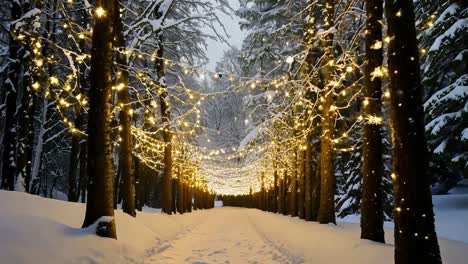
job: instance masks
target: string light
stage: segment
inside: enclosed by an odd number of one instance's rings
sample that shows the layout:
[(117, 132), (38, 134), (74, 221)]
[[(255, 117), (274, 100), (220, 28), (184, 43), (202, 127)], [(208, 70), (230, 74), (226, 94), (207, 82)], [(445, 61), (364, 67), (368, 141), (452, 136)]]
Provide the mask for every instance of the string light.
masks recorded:
[(101, 17), (105, 16), (106, 12), (102, 7), (98, 7), (95, 9), (95, 13), (98, 18), (103, 18)]

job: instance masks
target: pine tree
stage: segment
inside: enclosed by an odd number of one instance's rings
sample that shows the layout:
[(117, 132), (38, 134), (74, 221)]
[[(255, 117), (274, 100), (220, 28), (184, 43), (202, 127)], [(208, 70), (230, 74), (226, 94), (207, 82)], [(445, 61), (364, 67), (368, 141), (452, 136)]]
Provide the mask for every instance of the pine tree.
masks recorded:
[(418, 1), (416, 7), (417, 25), (419, 30), (420, 50), (422, 57), (421, 71), (423, 88), (425, 93), (426, 131), (428, 138), (428, 145), (431, 152), (430, 169), (435, 178), (436, 185), (434, 189), (435, 193), (446, 193), (462, 177), (468, 173), (468, 154), (466, 150), (468, 146), (468, 109), (466, 103), (468, 96), (468, 76), (467, 72), (468, 66), (468, 53), (466, 46), (468, 39), (468, 5), (462, 1), (448, 0), (426, 1)]
[(399, 264), (414, 263), (441, 263), (440, 253), (435, 228), (430, 185), (430, 176), (427, 169), (428, 163), (428, 158), (424, 133), (424, 115), (422, 105), (422, 87), (420, 83), (418, 45), (416, 37), (415, 20), (412, 0), (401, 0), (399, 1), (386, 1), (385, 12), (387, 18), (388, 34), (390, 38), (388, 50), (388, 70), (390, 78), (390, 114), (391, 120), (393, 177), (395, 186), (395, 263)]

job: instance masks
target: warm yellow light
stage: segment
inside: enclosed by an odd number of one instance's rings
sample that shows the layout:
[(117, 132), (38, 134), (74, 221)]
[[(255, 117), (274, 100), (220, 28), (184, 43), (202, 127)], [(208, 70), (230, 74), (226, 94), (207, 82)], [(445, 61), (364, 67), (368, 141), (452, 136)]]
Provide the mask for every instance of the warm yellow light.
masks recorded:
[(371, 78), (372, 82), (375, 78), (381, 78), (385, 76), (385, 74), (386, 70), (381, 67), (376, 67), (373, 72), (370, 73)]
[(40, 84), (37, 82), (36, 82), (32, 84), (32, 88), (36, 90), (38, 90), (40, 88)]
[(43, 60), (42, 59), (38, 59), (34, 61), (35, 65), (38, 67), (42, 67), (43, 65)]
[(366, 99), (364, 99), (363, 104), (365, 106), (369, 105), (369, 101), (366, 97)]
[(375, 42), (370, 48), (374, 50), (380, 50), (383, 46), (383, 45), (382, 41), (379, 40)]
[(58, 78), (54, 76), (50, 77), (50, 83), (53, 85), (57, 85), (59, 82)]
[(386, 98), (390, 98), (390, 94), (391, 96), (390, 91), (386, 90), (384, 93), (384, 95)]
[(95, 11), (96, 16), (100, 18), (104, 16), (106, 12), (102, 7), (97, 7)]
[(381, 125), (383, 120), (382, 117), (375, 116), (369, 115), (367, 118), (368, 123), (370, 124), (377, 125)]

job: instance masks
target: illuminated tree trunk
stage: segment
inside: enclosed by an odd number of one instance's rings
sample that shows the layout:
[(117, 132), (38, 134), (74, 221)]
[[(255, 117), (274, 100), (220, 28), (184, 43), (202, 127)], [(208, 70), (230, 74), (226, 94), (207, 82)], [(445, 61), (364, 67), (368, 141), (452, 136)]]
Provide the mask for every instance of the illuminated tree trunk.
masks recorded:
[(299, 218), (304, 219), (305, 219), (305, 210), (304, 212), (305, 206), (305, 194), (304, 163), (304, 151), (301, 149), (299, 149), (298, 154), (298, 181), (297, 179), (298, 187), (297, 202), (298, 210), (298, 214)]
[[(110, 120), (111, 122), (110, 107), (112, 80), (113, 48), (114, 29), (113, 25), (115, 13), (115, 0), (97, 0), (94, 15), (94, 20), (92, 42), (91, 65), (91, 82), (88, 125), (88, 195), (85, 220), (82, 227), (88, 227), (101, 218), (96, 231), (98, 235), (111, 238), (116, 238), (116, 230), (114, 217), (113, 200), (113, 167), (111, 133)], [(111, 217), (103, 220), (102, 217)]]
[(284, 215), (287, 215), (289, 210), (288, 209), (287, 199), (288, 193), (288, 187), (289, 183), (288, 179), (287, 170), (288, 169), (284, 168), (283, 172), (283, 176), (282, 193), (282, 212), (280, 212)]
[(289, 210), (289, 214), (293, 217), (297, 216), (297, 154), (296, 147), (293, 147), (291, 158), (291, 175), (290, 180), (291, 178), (290, 189), (290, 198), (289, 203), (290, 205)]
[(388, 61), (390, 78), (390, 104), (392, 147), (392, 159), (395, 200), (395, 263), (399, 264), (420, 263), (442, 263), (434, 223), (434, 217), (430, 185), (432, 180), (428, 172), (428, 155), (426, 146), (424, 126), (424, 109), (422, 105), (422, 90), (419, 73), (420, 69), (413, 7), (412, 0), (400, 0), (398, 1), (386, 1), (385, 11), (388, 25), (388, 34), (391, 39), (388, 49), (389, 57)]
[[(20, 59), (22, 56), (20, 53), (21, 45), (17, 39), (19, 33), (14, 31), (11, 34), (8, 54), (9, 58), (9, 64), (7, 68), (7, 75), (3, 86), (6, 91), (6, 97), (5, 102), (6, 106), (5, 113), (5, 130), (2, 144), (3, 156), (3, 160), (1, 188), (13, 191), (15, 187), (16, 165), (16, 153), (17, 127), (16, 123), (17, 91), (19, 88), (19, 84), (18, 80), (21, 70)], [(19, 1), (11, 1), (11, 20), (14, 21), (18, 20), (21, 16), (22, 7)]]
[(316, 221), (318, 220), (318, 216), (320, 205), (321, 180), (320, 159), (320, 153), (319, 150), (315, 158), (317, 163), (316, 170), (312, 172), (311, 177), (311, 207), (312, 205), (311, 214), (311, 219), (312, 221)]
[(186, 208), (186, 212), (192, 212), (192, 192), (191, 183), (187, 182), (185, 186), (185, 195), (184, 195), (186, 203), (185, 208)]
[(365, 78), (364, 97), (365, 99), (364, 110), (365, 121), (363, 125), (362, 176), (361, 226), (361, 238), (381, 242), (385, 242), (383, 224), (384, 221), (383, 214), (382, 181), (383, 173), (383, 159), (382, 155), (383, 147), (382, 143), (381, 126), (380, 122), (371, 122), (369, 117), (373, 117), (382, 118), (381, 105), (381, 98), (382, 94), (380, 77), (373, 76), (374, 70), (382, 67), (383, 56), (382, 49), (374, 44), (382, 41), (382, 27), (380, 23), (383, 18), (383, 0), (366, 0), (366, 6), (367, 19), (366, 26), (366, 53)]
[[(134, 217), (136, 216), (135, 205), (135, 183), (133, 165), (133, 160), (131, 126), (131, 106), (128, 88), (129, 76), (127, 69), (117, 70), (117, 82), (116, 86), (118, 99), (118, 103), (120, 107), (119, 118), (120, 143), (119, 164), (120, 173), (122, 180), (121, 190), (122, 200), (122, 211)], [(123, 25), (120, 16), (120, 12), (118, 11), (120, 7), (119, 3), (116, 1), (115, 9), (118, 15), (115, 18), (115, 37), (116, 45), (120, 50), (117, 55), (116, 62), (118, 67), (122, 67), (124, 68), (128, 66), (127, 57), (125, 53), (123, 52), (126, 46), (125, 39), (123, 32)]]
[(177, 168), (177, 177), (178, 181), (177, 188), (177, 211), (181, 214), (185, 213), (184, 212), (184, 191), (183, 177), (182, 172), (180, 164)]
[(262, 171), (261, 180), (261, 189), (259, 195), (259, 209), (262, 210), (266, 210), (265, 201), (266, 203), (265, 195), (266, 197), (265, 182), (264, 184), (265, 178), (265, 176), (263, 172)]
[(312, 163), (311, 138), (309, 134), (310, 134), (309, 132), (306, 138), (306, 146), (304, 162), (305, 162), (304, 171), (305, 196), (304, 201), (304, 206), (305, 220), (307, 221), (311, 221), (312, 219), (312, 181), (311, 183), (312, 177)]
[(278, 211), (278, 164), (277, 157), (275, 157), (274, 166), (274, 180), (273, 185), (274, 183), (273, 190), (271, 211), (275, 213), (279, 212)]
[[(164, 69), (163, 50), (160, 44), (160, 48), (157, 52), (156, 66), (156, 70), (158, 74), (158, 78), (160, 89), (161, 89), (159, 94), (160, 102), (160, 106), (162, 118), (163, 128), (163, 140), (165, 144), (164, 149), (164, 172), (163, 185), (162, 208), (162, 212), (169, 214), (173, 213), (172, 212), (172, 166), (173, 162), (172, 153), (172, 135), (170, 125), (170, 117), (169, 102), (168, 93), (166, 89), (166, 85), (164, 75)], [(159, 43), (162, 43), (162, 40), (160, 39)]]
[(334, 66), (332, 62), (334, 58), (333, 53), (333, 34), (329, 31), (334, 24), (334, 12), (335, 0), (325, 0), (325, 9), (324, 29), (326, 32), (323, 37), (324, 55), (323, 75), (324, 91), (322, 106), (322, 132), (321, 136), (320, 175), (321, 180), (320, 195), (320, 206), (318, 216), (318, 220), (321, 224), (336, 223), (335, 216), (334, 197), (335, 183), (334, 168), (333, 164), (334, 156), (333, 144), (334, 132), (334, 126), (336, 115), (333, 108), (335, 102), (333, 94), (333, 86), (330, 82), (332, 81), (332, 74)]
[(278, 185), (278, 204), (277, 202), (278, 208), (278, 213), (283, 213), (284, 203), (284, 183), (283, 176), (282, 174), (279, 178)]

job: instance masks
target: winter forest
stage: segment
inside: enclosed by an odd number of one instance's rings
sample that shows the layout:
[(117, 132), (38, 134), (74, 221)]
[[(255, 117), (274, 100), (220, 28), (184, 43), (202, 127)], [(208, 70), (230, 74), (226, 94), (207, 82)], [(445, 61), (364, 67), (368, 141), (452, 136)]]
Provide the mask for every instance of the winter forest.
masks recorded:
[(463, 0), (0, 0), (0, 235), (0, 263), (387, 263), (465, 263), (468, 256), (468, 15), (468, 3)]

